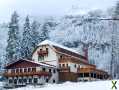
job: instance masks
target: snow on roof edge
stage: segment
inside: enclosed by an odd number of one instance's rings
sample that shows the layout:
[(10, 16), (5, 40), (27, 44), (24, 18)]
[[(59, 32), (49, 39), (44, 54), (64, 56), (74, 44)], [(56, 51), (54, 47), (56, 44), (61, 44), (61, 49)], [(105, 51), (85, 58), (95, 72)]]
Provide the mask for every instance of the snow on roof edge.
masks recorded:
[(56, 68), (56, 66), (45, 63), (39, 62), (34, 61), (26, 59), (20, 59), (16, 61), (8, 64), (9, 65), (4, 66), (6, 67), (17, 62), (21, 60), (27, 61), (33, 63), (39, 64), (39, 65), (48, 67), (55, 68)]
[(38, 44), (38, 46), (42, 45), (46, 45), (47, 44), (52, 46), (56, 46), (67, 50), (75, 53), (80, 54), (79, 52), (75, 50), (62, 45), (55, 42), (53, 42), (49, 40), (46, 40), (42, 41), (42, 42)]

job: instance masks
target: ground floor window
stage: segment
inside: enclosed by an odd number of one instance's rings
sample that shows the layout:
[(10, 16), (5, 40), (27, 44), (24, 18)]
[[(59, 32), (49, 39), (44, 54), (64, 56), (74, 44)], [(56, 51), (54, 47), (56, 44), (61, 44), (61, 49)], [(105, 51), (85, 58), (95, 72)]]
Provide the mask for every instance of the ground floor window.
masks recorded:
[(47, 78), (46, 80), (47, 84), (49, 80)]
[(19, 83), (22, 83), (22, 79), (19, 79)]
[(17, 84), (17, 79), (14, 79), (14, 84)]
[(29, 79), (29, 83), (32, 83), (32, 79)]
[(93, 78), (94, 77), (94, 73), (91, 73), (91, 77)]
[(37, 78), (34, 78), (34, 82), (35, 84), (39, 81), (38, 80)]
[(96, 78), (96, 73), (94, 73), (94, 78)]
[(55, 83), (55, 80), (53, 80), (53, 83)]
[(13, 80), (11, 79), (9, 79), (9, 83), (13, 83)]
[(27, 83), (27, 79), (23, 79), (23, 82), (26, 83)]
[(81, 73), (80, 72), (79, 77), (83, 77), (83, 73)]
[(89, 73), (84, 73), (84, 77), (89, 77)]

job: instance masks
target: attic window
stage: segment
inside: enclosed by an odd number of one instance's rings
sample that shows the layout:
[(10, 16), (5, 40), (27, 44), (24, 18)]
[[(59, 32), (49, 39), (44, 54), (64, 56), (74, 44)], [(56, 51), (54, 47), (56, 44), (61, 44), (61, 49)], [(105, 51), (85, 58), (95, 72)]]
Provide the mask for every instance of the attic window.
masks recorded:
[(48, 48), (46, 48), (46, 51), (48, 51)]
[(63, 56), (61, 54), (60, 58), (61, 60)]

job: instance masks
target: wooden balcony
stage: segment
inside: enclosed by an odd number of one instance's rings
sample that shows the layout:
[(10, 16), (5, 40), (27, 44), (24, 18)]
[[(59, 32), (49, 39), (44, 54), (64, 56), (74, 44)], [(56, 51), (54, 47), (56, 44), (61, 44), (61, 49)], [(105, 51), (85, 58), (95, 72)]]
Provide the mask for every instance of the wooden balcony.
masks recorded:
[(60, 70), (60, 72), (70, 72), (70, 67), (61, 67)]
[(48, 55), (48, 51), (46, 50), (42, 50), (37, 52), (39, 56), (44, 56)]
[(38, 71), (34, 72), (33, 71), (31, 72), (20, 72), (12, 73), (14, 72), (8, 73), (10, 72), (5, 72), (3, 75), (6, 77), (11, 77), (24, 76), (31, 76), (35, 75), (42, 76), (51, 76), (51, 73), (42, 71)]
[(87, 67), (83, 68), (78, 68), (77, 71), (79, 73), (88, 73), (93, 72), (95, 68), (90, 67)]

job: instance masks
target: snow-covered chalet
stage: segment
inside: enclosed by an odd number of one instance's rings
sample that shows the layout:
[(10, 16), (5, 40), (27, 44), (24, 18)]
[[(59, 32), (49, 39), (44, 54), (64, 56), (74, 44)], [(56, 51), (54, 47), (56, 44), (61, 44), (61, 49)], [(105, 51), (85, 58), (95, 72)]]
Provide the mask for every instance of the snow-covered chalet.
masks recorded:
[(63, 46), (55, 43), (48, 40), (44, 40), (46, 41), (41, 42), (35, 49), (32, 54), (32, 60), (25, 59), (21, 59), (17, 61), (7, 64), (5, 68), (4, 76), (6, 81), (6, 85), (9, 86), (21, 86), (30, 84), (35, 85), (41, 85), (47, 83), (57, 83), (67, 81), (75, 81), (73, 82), (80, 81), (87, 81), (100, 80), (104, 80), (109, 78), (109, 77), (108, 73), (102, 70), (98, 69), (96, 69), (96, 66), (91, 64), (89, 64), (87, 56), (83, 55), (81, 55), (77, 52), (74, 50)]

